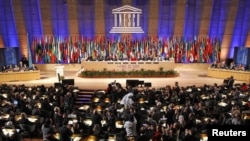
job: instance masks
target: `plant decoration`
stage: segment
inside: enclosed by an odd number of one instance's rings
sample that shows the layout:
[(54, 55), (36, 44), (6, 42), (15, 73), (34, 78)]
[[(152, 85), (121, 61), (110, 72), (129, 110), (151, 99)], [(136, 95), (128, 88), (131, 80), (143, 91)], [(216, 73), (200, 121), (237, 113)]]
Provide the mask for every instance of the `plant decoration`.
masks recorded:
[(172, 70), (163, 70), (162, 66), (160, 69), (159, 67), (159, 71), (151, 70), (145, 70), (143, 69), (139, 70), (123, 71), (107, 70), (105, 67), (102, 71), (98, 70), (85, 70), (80, 73), (80, 77), (87, 78), (122, 78), (127, 78), (144, 77), (175, 77), (179, 76), (179, 73), (177, 71), (170, 69)]

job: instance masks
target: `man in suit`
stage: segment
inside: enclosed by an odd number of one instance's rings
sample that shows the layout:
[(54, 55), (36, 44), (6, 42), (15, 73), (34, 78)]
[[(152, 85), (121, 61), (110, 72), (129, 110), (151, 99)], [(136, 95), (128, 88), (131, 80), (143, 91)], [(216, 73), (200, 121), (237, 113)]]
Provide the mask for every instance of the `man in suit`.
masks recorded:
[(29, 66), (29, 62), (26, 56), (24, 54), (21, 59), (22, 64), (28, 66)]
[(232, 88), (234, 83), (234, 77), (232, 75), (228, 80), (227, 86), (229, 87), (227, 88)]
[(66, 119), (63, 123), (63, 126), (59, 128), (59, 133), (60, 137), (59, 141), (71, 141), (71, 137), (73, 133), (71, 130), (71, 126), (73, 125), (68, 124), (68, 122)]

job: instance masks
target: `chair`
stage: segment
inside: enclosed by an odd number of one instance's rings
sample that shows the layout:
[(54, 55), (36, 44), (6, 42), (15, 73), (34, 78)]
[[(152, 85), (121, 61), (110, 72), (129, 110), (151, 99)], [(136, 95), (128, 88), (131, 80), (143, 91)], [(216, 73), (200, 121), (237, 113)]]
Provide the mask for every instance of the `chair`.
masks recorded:
[(23, 131), (29, 131), (29, 125), (25, 124), (19, 124), (19, 126), (22, 132)]
[(31, 137), (30, 134), (29, 129), (29, 125), (23, 124), (19, 124), (20, 130), (21, 128), (20, 134), (22, 138)]
[(36, 129), (36, 124), (31, 124), (33, 125), (29, 125), (29, 131), (32, 133), (34, 133)]
[(29, 137), (29, 138), (35, 133), (36, 129), (36, 124), (31, 125), (23, 124), (19, 124), (19, 126), (21, 130), (21, 136), (24, 137)]
[(215, 112), (216, 108), (215, 109), (216, 105), (216, 100), (212, 99), (209, 99), (205, 101), (205, 105), (207, 110), (207, 112), (212, 112), (210, 111)]

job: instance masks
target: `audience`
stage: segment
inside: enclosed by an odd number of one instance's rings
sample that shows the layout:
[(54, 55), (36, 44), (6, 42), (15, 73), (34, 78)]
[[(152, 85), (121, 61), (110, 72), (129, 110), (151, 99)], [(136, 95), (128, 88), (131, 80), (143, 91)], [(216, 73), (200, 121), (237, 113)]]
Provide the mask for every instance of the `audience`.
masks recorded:
[(43, 139), (43, 141), (57, 141), (57, 139), (55, 137), (55, 133), (56, 133), (52, 124), (52, 120), (50, 118), (46, 118), (44, 123), (43, 124), (41, 128)]
[(248, 70), (245, 68), (247, 67), (242, 64), (235, 64), (235, 61), (230, 62), (230, 64), (227, 64), (225, 61), (219, 62), (214, 61), (211, 65), (210, 67), (213, 68), (221, 69), (225, 69), (234, 70), (243, 71)]
[(0, 72), (18, 72), (29, 71), (33, 71), (40, 70), (34, 65), (36, 64), (31, 64), (33, 65), (29, 68), (26, 64), (19, 66), (21, 65), (14, 64), (16, 65), (10, 64), (6, 67), (5, 65), (2, 66)]
[[(36, 124), (35, 136), (39, 136), (45, 140), (52, 140), (69, 141), (72, 134), (80, 134), (82, 138), (92, 135), (99, 139), (107, 139), (112, 135), (116, 135), (117, 140), (135, 140), (139, 141), (160, 140), (166, 141), (177, 140), (190, 140), (194, 141), (199, 140), (199, 135), (207, 132), (206, 126), (211, 125), (249, 125), (249, 119), (243, 117), (243, 112), (250, 109), (249, 103), (250, 95), (249, 85), (245, 83), (241, 84), (222, 84), (206, 85), (198, 87), (194, 85), (185, 87), (181, 87), (177, 81), (172, 88), (169, 84), (165, 88), (141, 87), (129, 87), (123, 88), (119, 83), (115, 82), (117, 84), (108, 84), (107, 90), (102, 94), (95, 92), (93, 98), (99, 97), (99, 102), (89, 102), (89, 108), (83, 111), (74, 106), (76, 93), (73, 92), (74, 88), (73, 86), (64, 85), (55, 87), (36, 86), (30, 87), (23, 85), (8, 85), (4, 84), (0, 85), (0, 94), (6, 93), (8, 96), (0, 95), (0, 101), (3, 105), (0, 109), (0, 114), (2, 123), (1, 127), (5, 128), (7, 121), (11, 120), (15, 128), (19, 128), (19, 124)], [(113, 94), (119, 94), (115, 101), (105, 103), (104, 101), (108, 98), (112, 99)], [(39, 120), (31, 123), (27, 117), (35, 117)], [(90, 119), (92, 124), (85, 123), (85, 119)], [(21, 115), (21, 119), (17, 121), (16, 116)], [(118, 127), (117, 121), (121, 121), (121, 127)], [(54, 138), (56, 133), (59, 135), (59, 138)], [(6, 114), (10, 117), (4, 118)], [(70, 108), (67, 107), (70, 102)], [(73, 98), (70, 101), (69, 97)], [(17, 103), (12, 102), (17, 100)], [(24, 132), (21, 129), (20, 133)]]
[(31, 66), (30, 67), (27, 59), (24, 54), (21, 59), (18, 63), (19, 64), (10, 64), (6, 66), (4, 64), (1, 69), (1, 72), (16, 72), (23, 71), (34, 70), (38, 70), (38, 69), (34, 64)]
[(22, 112), (21, 115), (21, 117), (18, 121), (19, 124), (23, 124), (30, 125), (32, 124), (29, 120), (26, 114), (27, 113)]

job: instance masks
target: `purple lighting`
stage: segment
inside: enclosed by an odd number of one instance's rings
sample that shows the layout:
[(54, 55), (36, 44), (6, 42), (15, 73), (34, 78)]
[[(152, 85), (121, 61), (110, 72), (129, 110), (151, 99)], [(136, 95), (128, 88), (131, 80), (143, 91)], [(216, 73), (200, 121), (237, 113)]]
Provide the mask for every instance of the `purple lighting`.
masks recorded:
[(144, 31), (144, 32), (145, 33), (141, 34), (136, 33), (138, 34), (133, 33), (132, 35), (134, 40), (135, 39), (140, 39), (146, 36), (147, 36), (148, 32), (148, 25), (149, 9), (149, 0), (132, 0), (133, 6), (142, 10), (142, 13), (140, 19), (140, 25)]
[(60, 36), (67, 37), (69, 36), (69, 32), (68, 15), (68, 10), (67, 5), (65, 0), (51, 0), (51, 5), (52, 11), (51, 9), (52, 18), (53, 30), (53, 34), (56, 36)]
[(80, 35), (83, 35), (87, 37), (93, 37), (93, 36), (95, 33), (95, 12), (94, 14), (95, 8), (95, 4), (93, 0), (78, 0), (77, 10), (78, 12), (78, 21), (79, 31)]
[(210, 37), (216, 37), (220, 39), (222, 39), (222, 37), (224, 33), (225, 30), (226, 22), (228, 15), (229, 11), (228, 6), (224, 6), (229, 4), (228, 0), (224, 0), (218, 1), (219, 0), (214, 0), (213, 3), (213, 7), (211, 16), (211, 20), (209, 34)]
[(250, 20), (250, 14), (249, 10), (250, 2), (249, 0), (240, 0), (239, 3), (237, 12), (237, 16), (235, 22), (234, 30), (231, 44), (230, 49), (230, 51), (228, 57), (232, 58), (234, 54), (234, 48), (237, 47), (244, 47), (245, 45), (246, 40), (248, 32), (249, 32)]
[(109, 32), (114, 25), (114, 20), (113, 22), (114, 18), (112, 13), (112, 9), (118, 8), (118, 7), (122, 6), (122, 0), (105, 0), (105, 33), (107, 36), (118, 36), (121, 34), (113, 34), (111, 35)]
[(196, 37), (198, 36), (200, 27), (200, 20), (202, 9), (201, 5), (202, 1), (192, 0), (188, 0), (186, 1), (185, 18), (184, 33), (184, 37), (192, 37), (190, 38)]
[(15, 21), (13, 13), (12, 5), (12, 1), (11, 0), (5, 1), (7, 0), (0, 0), (0, 34), (2, 35), (4, 44), (4, 47), (18, 47), (19, 45), (19, 43), (16, 28)]
[(165, 1), (167, 0), (161, 0), (159, 6), (159, 17), (158, 28), (158, 32), (159, 36), (164, 36), (169, 37), (173, 36), (174, 30), (175, 12), (174, 14), (175, 9), (175, 5), (176, 1), (175, 0), (171, 0)]

